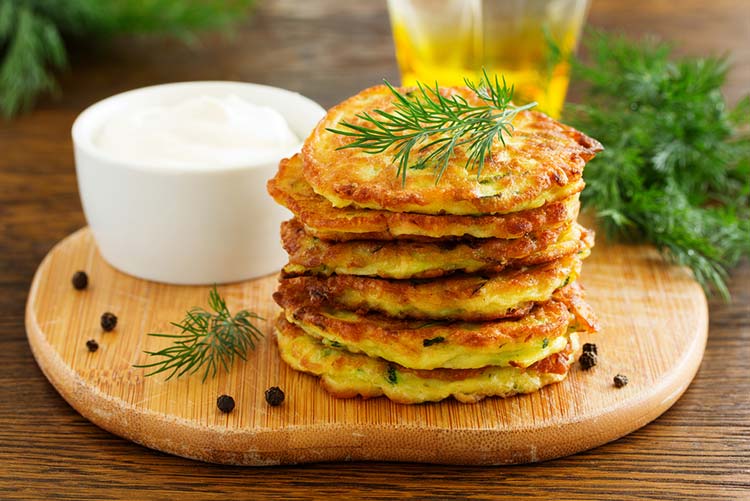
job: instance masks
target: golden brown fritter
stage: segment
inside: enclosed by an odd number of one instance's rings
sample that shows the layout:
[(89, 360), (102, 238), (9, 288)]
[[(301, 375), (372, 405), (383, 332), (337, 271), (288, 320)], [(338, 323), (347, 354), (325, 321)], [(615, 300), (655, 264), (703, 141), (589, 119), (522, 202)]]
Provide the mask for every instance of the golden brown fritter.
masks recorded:
[(373, 357), (380, 357), (407, 367), (417, 369), (452, 368), (479, 368), (489, 365), (525, 367), (564, 348), (569, 325), (573, 319), (564, 303), (553, 300), (536, 306), (520, 319), (509, 319), (478, 323), (416, 320), (400, 320), (372, 314), (368, 315), (317, 305), (303, 292), (297, 295), (276, 292), (273, 299), (284, 309), (287, 320), (302, 328), (307, 334), (356, 353), (361, 352)]
[(560, 201), (551, 203), (539, 208), (506, 215), (463, 216), (447, 215), (431, 215), (350, 208), (335, 208), (324, 198), (315, 194), (302, 175), (302, 159), (297, 155), (289, 159), (282, 160), (276, 176), (268, 182), (268, 191), (277, 202), (292, 211), (309, 233), (319, 238), (339, 241), (359, 239), (389, 240), (399, 238), (415, 239), (420, 237), (437, 238), (471, 236), (477, 238), (518, 238), (524, 235), (570, 224), (577, 218), (580, 205), (577, 194)]
[[(347, 149), (350, 138), (325, 130), (340, 127), (341, 120), (367, 126), (357, 113), (393, 109), (392, 94), (383, 86), (370, 88), (332, 108), (305, 142), (302, 153), (280, 163), (278, 174), (268, 184), (269, 193), (296, 216), (282, 225), (282, 242), (290, 257), (273, 299), (284, 309), (276, 324), (280, 355), (291, 367), (320, 376), (322, 385), (336, 397), (385, 395), (396, 402), (413, 403), (441, 400), (452, 396), (464, 402), (533, 391), (566, 377), (578, 346), (577, 332), (597, 330), (597, 321), (576, 280), (593, 243), (593, 233), (577, 224), (583, 167), (602, 148), (598, 142), (533, 110), (519, 113), (513, 121), (513, 135), (502, 145), (497, 137), (480, 174), (466, 169), (466, 143), (457, 147), (439, 183), (435, 182), (435, 169), (409, 169), (403, 186), (390, 150), (373, 156), (359, 149)], [(450, 87), (439, 92), (480, 104), (473, 90)]]
[(545, 230), (533, 235), (527, 235), (514, 239), (467, 239), (448, 241), (420, 241), (398, 240), (394, 241), (360, 240), (337, 242), (322, 240), (307, 233), (298, 220), (294, 219), (281, 224), (282, 243), (289, 254), (289, 263), (281, 270), (284, 276), (344, 274), (399, 279), (438, 277), (456, 272), (493, 274), (509, 267), (531, 266), (551, 261), (588, 250), (593, 246), (594, 233), (577, 224)]
[(465, 403), (474, 403), (490, 396), (506, 397), (517, 394), (533, 392), (549, 384), (561, 381), (565, 378), (574, 360), (574, 354), (578, 348), (578, 335), (572, 332), (563, 349), (544, 358), (526, 368), (492, 366), (475, 369), (448, 369), (414, 370), (377, 358), (373, 358), (327, 345), (312, 337), (280, 315), (276, 324), (276, 337), (282, 359), (294, 369), (318, 376), (324, 389), (334, 396), (340, 398), (352, 398), (358, 396), (369, 398), (384, 395), (395, 402), (407, 404), (438, 401), (451, 397)]
[(318, 307), (324, 306), (363, 313), (379, 313), (395, 318), (431, 319), (436, 320), (488, 321), (509, 317), (518, 317), (527, 313), (535, 303), (548, 301), (555, 290), (576, 280), (580, 272), (581, 256), (573, 255), (558, 260), (528, 268), (509, 269), (494, 275), (460, 274), (442, 278), (418, 280), (394, 280), (346, 275), (334, 275), (327, 277), (309, 276), (281, 279), (277, 295), (308, 296), (312, 304)]
[[(341, 129), (340, 121), (372, 127), (355, 114), (376, 110), (393, 111), (393, 96), (386, 86), (377, 86), (365, 90), (332, 108), (307, 139), (303, 148), (305, 178), (315, 191), (336, 207), (353, 207), (428, 214), (480, 215), (508, 213), (537, 208), (547, 203), (565, 199), (583, 190), (582, 172), (584, 165), (603, 148), (596, 140), (539, 112), (525, 111), (518, 114), (512, 123), (513, 136), (505, 138), (505, 148), (497, 138), (478, 179), (477, 172), (466, 170), (467, 145), (458, 145), (439, 183), (435, 182), (434, 169), (409, 169), (404, 186), (390, 153), (370, 154), (356, 148), (338, 149), (352, 142), (350, 137), (329, 132), (328, 128)], [(444, 96), (458, 95), (475, 104), (484, 104), (469, 88), (441, 88)]]

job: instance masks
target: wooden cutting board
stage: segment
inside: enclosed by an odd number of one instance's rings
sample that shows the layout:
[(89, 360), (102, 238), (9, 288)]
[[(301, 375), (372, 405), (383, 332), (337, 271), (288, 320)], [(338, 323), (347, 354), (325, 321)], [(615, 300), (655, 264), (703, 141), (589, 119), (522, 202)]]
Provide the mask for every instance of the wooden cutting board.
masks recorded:
[[(464, 464), (502, 464), (540, 461), (575, 453), (616, 439), (650, 422), (671, 406), (686, 389), (698, 369), (706, 343), (708, 317), (705, 295), (685, 270), (664, 264), (655, 250), (646, 246), (608, 246), (601, 240), (584, 266), (583, 279), (590, 302), (601, 318), (602, 332), (589, 338), (599, 346), (599, 365), (587, 372), (576, 366), (566, 381), (533, 394), (506, 399), (487, 399), (475, 405), (454, 402), (406, 406), (382, 398), (341, 400), (330, 397), (311, 376), (292, 371), (279, 359), (270, 324), (279, 310), (270, 298), (276, 283), (276, 276), (219, 287), (232, 311), (247, 308), (264, 316), (266, 337), (246, 361), (238, 363), (232, 370), (202, 384), (200, 375), (166, 382), (162, 376), (144, 377), (144, 370), (131, 367), (148, 359), (142, 352), (167, 347), (169, 340), (145, 336), (147, 332), (175, 332), (168, 322), (180, 320), (190, 306), (206, 306), (209, 287), (172, 286), (140, 280), (116, 271), (101, 259), (89, 230), (85, 228), (64, 239), (45, 257), (32, 281), (25, 322), (30, 344), (40, 368), (59, 392), (80, 414), (106, 430), (151, 448), (203, 461), (247, 465), (268, 465), (338, 460), (374, 460)], [(281, 386), (287, 399), (281, 407), (269, 407), (263, 393), (269, 386)], [(114, 312), (120, 320), (115, 331), (103, 334), (98, 321), (104, 311)], [(74, 291), (69, 280), (79, 268), (89, 273), (89, 289)], [(220, 394), (233, 395), (237, 405), (232, 414), (222, 414), (215, 405)], [(611, 381), (616, 373), (627, 374), (631, 383), (617, 390)], [(89, 353), (84, 343), (93, 338), (101, 345), (97, 352)]]

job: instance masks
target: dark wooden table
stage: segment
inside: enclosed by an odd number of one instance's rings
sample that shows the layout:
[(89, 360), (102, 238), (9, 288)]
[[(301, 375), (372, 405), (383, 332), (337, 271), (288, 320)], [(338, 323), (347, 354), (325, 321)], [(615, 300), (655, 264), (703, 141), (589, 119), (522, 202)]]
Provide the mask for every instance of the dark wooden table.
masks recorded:
[[(75, 47), (73, 70), (62, 77), (62, 97), (43, 100), (35, 112), (9, 123), (0, 123), (0, 499), (96, 499), (305, 498), (309, 497), (438, 498), (549, 497), (553, 498), (750, 499), (750, 265), (746, 262), (731, 273), (732, 304), (712, 300), (710, 334), (704, 363), (691, 387), (675, 406), (652, 424), (611, 444), (564, 459), (526, 466), (485, 468), (435, 466), (415, 464), (322, 464), (263, 469), (224, 467), (198, 463), (149, 450), (105, 432), (83, 419), (60, 397), (38, 369), (27, 344), (24, 328), (24, 305), (32, 275), (40, 260), (55, 242), (85, 224), (77, 192), (69, 130), (76, 115), (88, 105), (111, 94), (141, 86), (179, 80), (230, 79), (266, 83), (297, 90), (328, 106), (383, 78), (398, 79), (384, 2), (265, 1), (232, 40), (212, 35), (196, 47), (151, 40), (120, 40), (110, 47)], [(652, 32), (679, 43), (681, 52), (693, 54), (732, 52), (734, 68), (725, 91), (732, 102), (750, 90), (750, 2), (743, 0), (640, 1), (594, 0), (590, 17), (592, 25), (634, 34)]]

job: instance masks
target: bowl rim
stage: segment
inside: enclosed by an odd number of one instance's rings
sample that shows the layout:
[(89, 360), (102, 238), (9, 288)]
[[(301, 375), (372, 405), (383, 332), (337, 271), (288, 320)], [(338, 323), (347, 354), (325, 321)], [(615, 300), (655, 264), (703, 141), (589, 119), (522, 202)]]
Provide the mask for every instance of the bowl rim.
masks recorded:
[[(172, 82), (136, 88), (112, 95), (96, 102), (87, 107), (76, 117), (71, 128), (71, 134), (75, 154), (79, 151), (96, 160), (128, 169), (156, 172), (167, 174), (177, 173), (182, 174), (188, 173), (201, 174), (256, 169), (272, 166), (276, 168), (277, 162), (264, 159), (249, 162), (237, 161), (218, 164), (198, 164), (187, 166), (174, 165), (156, 161), (147, 163), (122, 159), (96, 146), (93, 141), (93, 133), (101, 124), (100, 116), (109, 111), (112, 106), (124, 100), (133, 99), (155, 92), (162, 92), (170, 88), (177, 88), (206, 86), (214, 88), (225, 87), (229, 89), (238, 87), (260, 93), (271, 93), (287, 99), (296, 100), (299, 104), (294, 108), (307, 114), (315, 126), (324, 116), (327, 111), (315, 101), (297, 92), (283, 88), (249, 82), (216, 80)], [(281, 113), (292, 130), (297, 134), (296, 127), (285, 113), (273, 104), (261, 103)], [(306, 138), (300, 137), (300, 148)]]

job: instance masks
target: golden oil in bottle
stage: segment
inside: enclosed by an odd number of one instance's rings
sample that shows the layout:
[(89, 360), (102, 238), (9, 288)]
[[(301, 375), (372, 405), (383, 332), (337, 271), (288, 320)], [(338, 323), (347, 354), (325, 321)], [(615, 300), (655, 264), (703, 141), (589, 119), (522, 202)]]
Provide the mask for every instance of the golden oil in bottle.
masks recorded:
[(514, 100), (518, 105), (536, 100), (539, 109), (554, 117), (559, 117), (566, 95), (570, 75), (569, 56), (574, 49), (582, 26), (587, 4), (586, 0), (532, 0), (509, 2), (502, 0), (389, 0), (389, 4), (396, 55), (402, 75), (402, 85), (414, 85), (417, 81), (430, 85), (462, 85), (466, 77), (478, 82), (483, 67), (491, 74), (502, 76), (516, 88)]

